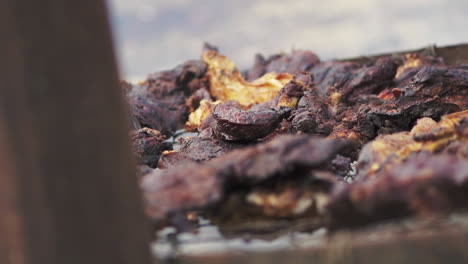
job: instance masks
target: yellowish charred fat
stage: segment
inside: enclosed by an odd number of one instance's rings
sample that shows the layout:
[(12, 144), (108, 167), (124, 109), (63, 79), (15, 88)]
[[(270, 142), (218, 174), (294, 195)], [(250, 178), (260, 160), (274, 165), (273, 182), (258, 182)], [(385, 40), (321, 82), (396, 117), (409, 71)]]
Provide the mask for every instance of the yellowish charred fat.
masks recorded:
[(203, 60), (208, 64), (208, 74), (210, 85), (210, 93), (218, 100), (225, 102), (230, 100), (234, 100), (247, 109), (251, 105), (265, 102), (275, 97), (281, 88), (293, 79), (293, 75), (286, 73), (267, 73), (258, 79), (250, 83), (245, 80), (233, 62), (226, 57), (214, 51), (206, 51), (203, 55)]
[(291, 217), (301, 215), (310, 212), (317, 214), (323, 213), (325, 206), (328, 201), (328, 194), (321, 192), (316, 192), (308, 190), (306, 191), (302, 191), (298, 188), (288, 187), (280, 191), (276, 190), (259, 190), (251, 192), (246, 196), (246, 200), (248, 203), (259, 207), (264, 215), (272, 217)]

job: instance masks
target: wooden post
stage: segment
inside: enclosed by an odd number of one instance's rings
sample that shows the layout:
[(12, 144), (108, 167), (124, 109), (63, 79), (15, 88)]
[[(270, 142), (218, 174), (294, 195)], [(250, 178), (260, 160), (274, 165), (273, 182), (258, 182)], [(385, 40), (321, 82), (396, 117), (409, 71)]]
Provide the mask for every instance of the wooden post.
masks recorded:
[(149, 243), (149, 229), (144, 218), (134, 170), (129, 152), (125, 109), (121, 96), (108, 21), (104, 0), (47, 0), (37, 1), (15, 0), (1, 0), (0, 5), (0, 248), (0, 264), (150, 264)]

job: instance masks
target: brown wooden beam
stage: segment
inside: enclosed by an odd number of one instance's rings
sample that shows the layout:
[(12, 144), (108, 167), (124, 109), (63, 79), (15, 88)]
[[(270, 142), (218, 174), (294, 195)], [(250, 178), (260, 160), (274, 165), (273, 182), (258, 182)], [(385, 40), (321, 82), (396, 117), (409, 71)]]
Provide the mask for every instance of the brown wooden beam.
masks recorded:
[(0, 264), (116, 264), (125, 263), (146, 264), (150, 262), (149, 245), (149, 228), (145, 222), (127, 138), (127, 121), (119, 87), (112, 43), (104, 0), (47, 0), (37, 1), (15, 0), (1, 0), (0, 5), (0, 232)]

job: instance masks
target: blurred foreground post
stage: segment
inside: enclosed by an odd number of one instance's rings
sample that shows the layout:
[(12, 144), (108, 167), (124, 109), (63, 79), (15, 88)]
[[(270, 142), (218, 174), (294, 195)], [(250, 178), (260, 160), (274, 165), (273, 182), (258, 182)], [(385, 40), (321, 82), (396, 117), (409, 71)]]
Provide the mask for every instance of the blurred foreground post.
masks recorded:
[(149, 230), (145, 222), (129, 150), (126, 127), (125, 108), (121, 99), (109, 26), (104, 0), (49, 0), (37, 1), (15, 0), (1, 0), (0, 5), (0, 225), (0, 264), (148, 264), (150, 260), (148, 238)]

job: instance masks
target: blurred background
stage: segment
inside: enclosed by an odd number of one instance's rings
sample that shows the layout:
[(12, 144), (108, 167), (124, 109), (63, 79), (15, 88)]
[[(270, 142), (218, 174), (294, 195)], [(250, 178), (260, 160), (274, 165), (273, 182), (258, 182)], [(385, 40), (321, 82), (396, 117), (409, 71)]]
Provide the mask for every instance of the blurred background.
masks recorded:
[(301, 0), (238, 0), (234, 1), (204, 0), (108, 0), (111, 8), (111, 17), (121, 70), (124, 79), (134, 82), (145, 79), (149, 73), (172, 68), (188, 59), (200, 58), (202, 46), (205, 41), (218, 46), (223, 54), (227, 55), (242, 69), (252, 65), (254, 54), (259, 53), (265, 55), (293, 49), (308, 49), (313, 51), (322, 59), (345, 58), (362, 55), (419, 48), (432, 44), (444, 45), (468, 42), (468, 0), (331, 0), (323, 1)]

